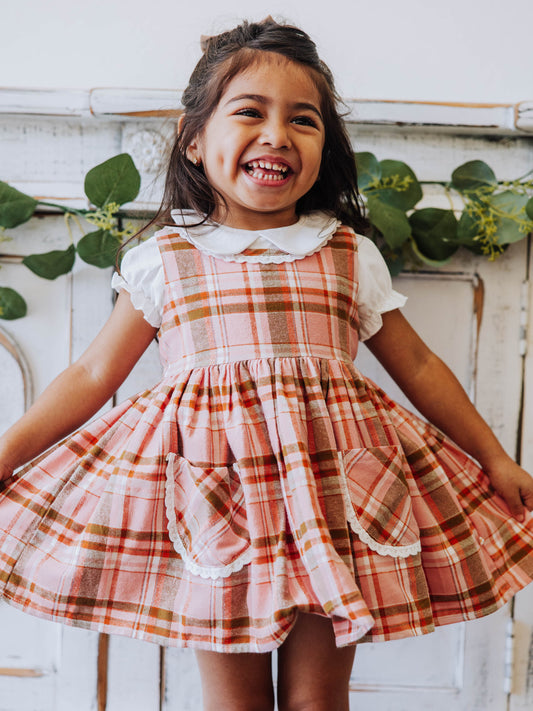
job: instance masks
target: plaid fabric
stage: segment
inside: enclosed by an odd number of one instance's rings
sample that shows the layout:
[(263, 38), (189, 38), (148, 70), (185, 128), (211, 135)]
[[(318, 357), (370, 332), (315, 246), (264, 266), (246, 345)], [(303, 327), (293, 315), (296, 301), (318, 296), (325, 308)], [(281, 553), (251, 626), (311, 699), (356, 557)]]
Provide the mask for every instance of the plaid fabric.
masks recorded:
[(166, 277), (166, 305), (159, 340), (165, 372), (161, 382), (86, 426), (6, 484), (0, 496), (0, 589), (7, 600), (30, 613), (84, 627), (163, 643), (217, 651), (268, 651), (279, 645), (289, 632), (299, 609), (331, 617), (339, 645), (424, 634), (441, 625), (491, 613), (533, 577), (532, 522), (521, 525), (512, 519), (478, 467), (442, 435), (392, 401), (352, 365), (357, 347), (357, 254), (354, 233), (343, 227), (319, 252), (300, 260), (279, 264), (235, 263), (209, 257), (175, 234), (158, 236)]

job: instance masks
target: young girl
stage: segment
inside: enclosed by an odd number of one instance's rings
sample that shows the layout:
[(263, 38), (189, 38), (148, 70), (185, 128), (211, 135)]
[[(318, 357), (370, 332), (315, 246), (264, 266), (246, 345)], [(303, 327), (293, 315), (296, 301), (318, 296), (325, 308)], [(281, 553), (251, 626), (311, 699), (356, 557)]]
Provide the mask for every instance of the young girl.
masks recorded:
[[(279, 648), (278, 705), (283, 710), (348, 710), (348, 683), (357, 641), (387, 640), (430, 632), (434, 627), (487, 614), (501, 606), (533, 577), (533, 479), (507, 456), (446, 366), (429, 350), (398, 311), (405, 301), (392, 287), (382, 257), (370, 241), (355, 234), (366, 226), (360, 210), (351, 146), (339, 116), (333, 80), (307, 34), (269, 19), (209, 38), (183, 98), (185, 109), (170, 161), (163, 206), (157, 218), (169, 225), (126, 254), (113, 286), (120, 292), (114, 312), (87, 352), (49, 386), (28, 413), (0, 439), (0, 590), (7, 601), (29, 612), (83, 627), (197, 649), (206, 710), (263, 711), (275, 706), (269, 654)], [(157, 332), (164, 371), (162, 381), (82, 428), (20, 472), (13, 472), (91, 418), (116, 390)], [(397, 405), (353, 366), (359, 339), (364, 341), (435, 429)]]

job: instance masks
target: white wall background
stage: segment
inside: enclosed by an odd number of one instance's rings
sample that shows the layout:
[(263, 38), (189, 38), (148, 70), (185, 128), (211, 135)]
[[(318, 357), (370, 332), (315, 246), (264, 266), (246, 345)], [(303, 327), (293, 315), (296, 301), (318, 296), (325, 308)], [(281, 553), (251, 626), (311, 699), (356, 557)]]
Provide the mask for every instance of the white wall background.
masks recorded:
[(269, 14), (283, 17), (303, 27), (315, 40), (323, 57), (336, 75), (341, 94), (347, 98), (402, 99), (410, 100), (513, 103), (533, 98), (533, 0), (367, 0), (139, 0), (15, 0), (3, 3), (0, 13), (0, 87), (71, 88), (117, 87), (183, 89), (200, 52), (198, 40), (201, 33), (211, 34), (236, 24), (241, 18), (260, 19)]

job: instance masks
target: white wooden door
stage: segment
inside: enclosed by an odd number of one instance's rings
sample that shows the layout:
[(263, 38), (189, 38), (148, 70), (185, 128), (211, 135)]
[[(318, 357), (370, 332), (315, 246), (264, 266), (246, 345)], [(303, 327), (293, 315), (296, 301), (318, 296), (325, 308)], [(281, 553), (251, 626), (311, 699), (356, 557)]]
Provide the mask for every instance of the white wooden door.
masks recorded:
[[(201, 691), (193, 654), (187, 650), (167, 650), (143, 642), (82, 631), (28, 617), (0, 603), (0, 711), (148, 711), (200, 711)], [(533, 590), (518, 595), (514, 674), (511, 688), (506, 688), (507, 633), (510, 607), (482, 621), (446, 627), (427, 637), (378, 645), (361, 645), (357, 652), (352, 679), (351, 705), (359, 711), (449, 711), (524, 711), (531, 708), (533, 696), (532, 669), (530, 658)], [(395, 287), (411, 296), (405, 313), (422, 335), (450, 364), (510, 452), (515, 449), (519, 420), (523, 359), (520, 353), (520, 296), (527, 271), (525, 245), (517, 245), (494, 266), (466, 256), (455, 262), (445, 275), (420, 274), (399, 277)], [(2, 282), (23, 291), (29, 302), (30, 315), (21, 321), (0, 324), (17, 342), (28, 361), (36, 393), (90, 341), (110, 311), (109, 274), (80, 266), (73, 276), (45, 283), (17, 264), (2, 268)], [(23, 379), (13, 355), (3, 354), (0, 360), (0, 392), (9, 392), (8, 399), (2, 397), (2, 426), (19, 415), (23, 408)], [(59, 248), (59, 217), (31, 221), (25, 231), (25, 251)], [(156, 381), (159, 370), (154, 350), (146, 356), (118, 395), (119, 399)], [(380, 382), (394, 397), (403, 398), (364, 350), (358, 360), (361, 369)], [(526, 408), (530, 432), (533, 421), (533, 404), (529, 397)], [(531, 468), (533, 453), (530, 435), (524, 438)]]

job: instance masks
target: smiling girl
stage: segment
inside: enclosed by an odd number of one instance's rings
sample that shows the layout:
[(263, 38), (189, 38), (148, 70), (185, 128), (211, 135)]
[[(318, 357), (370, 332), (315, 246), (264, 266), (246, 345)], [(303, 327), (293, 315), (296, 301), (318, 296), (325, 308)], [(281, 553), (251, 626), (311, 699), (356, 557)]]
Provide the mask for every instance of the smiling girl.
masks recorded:
[[(485, 615), (501, 606), (533, 577), (533, 479), (507, 456), (448, 368), (419, 338), (398, 310), (406, 299), (394, 291), (384, 262), (374, 244), (358, 233), (365, 230), (351, 146), (339, 115), (333, 79), (305, 32), (267, 19), (209, 38), (183, 97), (184, 111), (169, 164), (162, 206), (155, 220), (167, 226), (127, 253), (112, 283), (120, 293), (112, 316), (84, 355), (49, 386), (28, 412), (0, 440), (0, 590), (7, 601), (34, 614), (85, 627), (198, 650), (206, 711), (270, 711), (275, 707), (270, 652), (278, 648), (277, 704), (282, 711), (348, 711), (348, 684), (357, 643), (424, 634), (441, 625)], [(161, 382), (75, 432), (20, 472), (15, 470), (85, 423), (112, 395), (157, 333), (164, 371)], [(431, 425), (396, 404), (353, 366), (359, 340), (365, 341)]]

